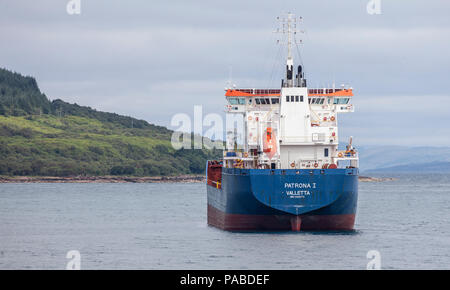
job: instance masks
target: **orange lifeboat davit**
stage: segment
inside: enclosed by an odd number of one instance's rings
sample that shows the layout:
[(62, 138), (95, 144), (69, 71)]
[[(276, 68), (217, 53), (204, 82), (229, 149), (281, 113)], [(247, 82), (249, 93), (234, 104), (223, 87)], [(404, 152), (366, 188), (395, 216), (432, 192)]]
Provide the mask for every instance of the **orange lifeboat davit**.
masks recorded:
[(268, 127), (265, 132), (265, 136), (263, 146), (263, 152), (267, 155), (269, 159), (272, 159), (275, 155), (277, 152), (276, 136), (275, 135), (272, 128), (270, 127)]

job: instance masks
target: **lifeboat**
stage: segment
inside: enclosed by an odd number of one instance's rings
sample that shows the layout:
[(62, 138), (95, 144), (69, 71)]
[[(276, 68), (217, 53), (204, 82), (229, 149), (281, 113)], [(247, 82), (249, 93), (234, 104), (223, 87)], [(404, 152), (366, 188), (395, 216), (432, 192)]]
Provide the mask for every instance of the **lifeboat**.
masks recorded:
[(276, 136), (275, 135), (272, 128), (270, 127), (268, 127), (265, 132), (264, 137), (263, 148), (263, 152), (267, 155), (269, 159), (272, 159), (275, 155), (277, 152)]

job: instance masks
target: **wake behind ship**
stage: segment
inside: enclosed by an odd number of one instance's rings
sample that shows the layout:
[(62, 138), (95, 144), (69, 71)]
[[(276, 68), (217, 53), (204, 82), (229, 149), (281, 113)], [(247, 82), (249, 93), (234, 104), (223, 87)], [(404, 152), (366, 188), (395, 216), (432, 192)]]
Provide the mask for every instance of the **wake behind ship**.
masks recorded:
[(338, 114), (351, 112), (355, 110), (351, 102), (354, 93), (351, 88), (308, 88), (301, 64), (297, 68), (297, 72), (294, 78), (294, 64), (291, 49), (295, 34), (296, 20), (291, 13), (284, 21), (283, 32), (287, 34), (287, 49), (286, 74), (279, 89), (243, 89), (229, 88), (225, 94), (228, 104), (226, 109), (229, 114), (241, 114), (244, 120), (243, 147), (238, 149), (236, 134), (226, 142), (231, 150), (225, 151), (223, 160), (207, 161), (207, 182), (208, 224), (225, 230), (236, 231), (280, 230), (353, 230), (357, 206), (358, 188), (358, 155), (350, 140), (345, 150), (339, 150), (338, 125)]

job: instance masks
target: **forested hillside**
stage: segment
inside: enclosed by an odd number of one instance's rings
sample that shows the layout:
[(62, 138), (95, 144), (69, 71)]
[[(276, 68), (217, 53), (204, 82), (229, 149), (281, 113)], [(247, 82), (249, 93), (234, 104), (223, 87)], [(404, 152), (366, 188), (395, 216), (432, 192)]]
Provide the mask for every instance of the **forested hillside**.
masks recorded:
[(145, 176), (191, 174), (200, 174), (205, 171), (205, 160), (219, 157), (222, 153), (218, 150), (174, 150), (170, 144), (171, 132), (167, 128), (150, 124), (146, 121), (116, 114), (97, 111), (91, 108), (67, 103), (61, 100), (50, 101), (45, 95), (41, 93), (34, 78), (26, 77), (0, 68), (0, 175), (70, 176), (75, 175), (118, 175)]

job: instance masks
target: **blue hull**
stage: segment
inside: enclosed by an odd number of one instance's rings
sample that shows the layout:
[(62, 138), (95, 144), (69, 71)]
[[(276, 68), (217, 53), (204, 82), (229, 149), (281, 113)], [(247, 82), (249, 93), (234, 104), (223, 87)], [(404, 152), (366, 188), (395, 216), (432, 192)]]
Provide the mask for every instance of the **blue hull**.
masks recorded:
[(208, 211), (208, 224), (227, 230), (353, 230), (357, 205), (358, 187), (358, 169), (325, 169), (301, 170), (291, 169), (285, 170), (222, 168), (222, 173), (220, 186), (207, 185)]

